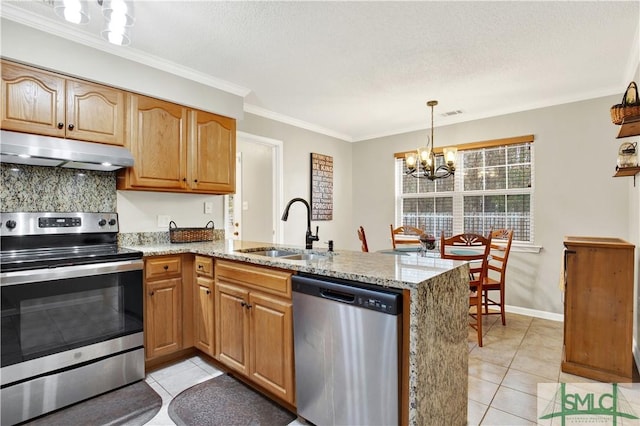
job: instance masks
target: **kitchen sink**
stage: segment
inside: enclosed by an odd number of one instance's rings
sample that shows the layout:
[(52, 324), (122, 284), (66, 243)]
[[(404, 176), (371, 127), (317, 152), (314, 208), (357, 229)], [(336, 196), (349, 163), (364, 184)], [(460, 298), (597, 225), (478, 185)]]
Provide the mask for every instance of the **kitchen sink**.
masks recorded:
[(323, 260), (328, 258), (328, 256), (320, 254), (308, 253), (298, 253), (300, 254), (295, 254), (287, 256), (282, 256), (281, 259), (295, 260), (316, 261)]
[(253, 255), (277, 258), (281, 259), (292, 260), (315, 261), (319, 261), (327, 259), (329, 257), (327, 255), (316, 253), (302, 253), (294, 251), (277, 249), (250, 249), (246, 250), (238, 250), (240, 252)]
[(257, 251), (245, 252), (248, 254), (263, 256), (270, 257), (284, 257), (288, 256), (297, 255), (297, 253), (295, 252), (290, 251), (273, 249), (274, 250), (265, 250)]

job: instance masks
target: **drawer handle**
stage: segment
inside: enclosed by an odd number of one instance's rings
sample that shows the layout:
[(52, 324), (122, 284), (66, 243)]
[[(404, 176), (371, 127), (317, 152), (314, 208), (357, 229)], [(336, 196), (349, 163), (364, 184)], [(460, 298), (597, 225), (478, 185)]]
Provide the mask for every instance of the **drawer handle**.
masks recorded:
[(164, 265), (163, 268), (165, 271), (169, 269), (168, 265)]
[(199, 264), (198, 267), (198, 269), (203, 269), (203, 265), (201, 264)]

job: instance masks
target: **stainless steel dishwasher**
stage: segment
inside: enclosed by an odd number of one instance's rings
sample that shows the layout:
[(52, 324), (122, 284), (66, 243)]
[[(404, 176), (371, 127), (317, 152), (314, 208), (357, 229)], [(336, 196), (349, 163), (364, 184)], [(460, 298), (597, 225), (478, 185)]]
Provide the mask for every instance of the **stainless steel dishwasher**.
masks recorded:
[(399, 425), (399, 362), (402, 303), (402, 297), (399, 293), (374, 289), (372, 285), (364, 289), (363, 284), (342, 280), (301, 274), (293, 276), (293, 313), (297, 411), (299, 416), (317, 425)]

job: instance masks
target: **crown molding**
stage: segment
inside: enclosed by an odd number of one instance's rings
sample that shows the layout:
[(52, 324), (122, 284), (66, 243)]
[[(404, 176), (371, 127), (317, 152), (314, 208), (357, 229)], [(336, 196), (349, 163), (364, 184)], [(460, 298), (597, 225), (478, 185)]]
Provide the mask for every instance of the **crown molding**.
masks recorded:
[(354, 140), (351, 136), (320, 126), (301, 120), (265, 109), (245, 102), (244, 107), (244, 112), (249, 113), (280, 122), (322, 134), (349, 142), (354, 142)]

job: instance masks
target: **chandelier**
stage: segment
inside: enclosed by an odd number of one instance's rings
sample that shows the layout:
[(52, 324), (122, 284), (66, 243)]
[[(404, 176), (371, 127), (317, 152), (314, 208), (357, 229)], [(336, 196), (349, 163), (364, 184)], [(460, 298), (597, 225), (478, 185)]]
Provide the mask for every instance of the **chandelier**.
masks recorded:
[[(436, 155), (433, 149), (434, 143), (433, 131), (434, 133), (433, 118), (433, 108), (438, 104), (438, 100), (432, 100), (427, 102), (427, 106), (431, 107), (431, 137), (427, 136), (427, 147), (417, 148), (416, 152), (407, 153), (405, 156), (406, 169), (405, 174), (418, 178), (426, 178), (432, 181), (437, 179), (446, 178), (455, 174), (455, 161), (457, 150), (455, 147), (447, 147), (443, 148), (443, 154)], [(436, 166), (436, 158), (443, 156), (445, 164), (441, 164), (440, 166)]]

